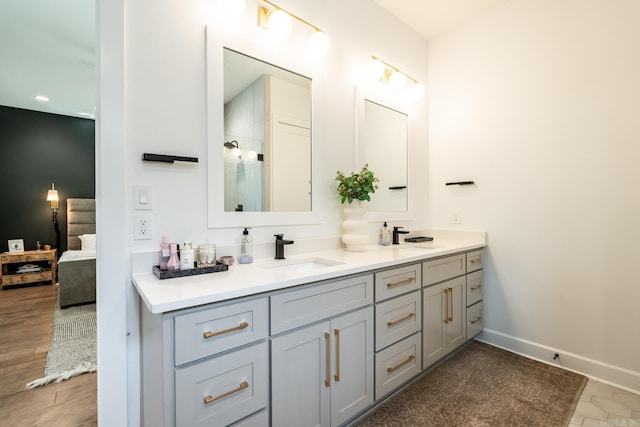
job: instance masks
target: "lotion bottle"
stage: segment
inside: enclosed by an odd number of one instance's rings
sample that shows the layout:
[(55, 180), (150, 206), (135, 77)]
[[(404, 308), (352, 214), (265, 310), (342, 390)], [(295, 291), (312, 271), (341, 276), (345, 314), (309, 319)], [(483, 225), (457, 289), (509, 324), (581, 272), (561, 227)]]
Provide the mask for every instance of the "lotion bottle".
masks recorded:
[(170, 257), (170, 244), (169, 237), (167, 236), (162, 236), (161, 248), (160, 263), (160, 270), (162, 270), (166, 271), (167, 269), (167, 263)]
[(244, 230), (240, 242), (240, 253), (237, 261), (241, 264), (248, 264), (253, 262), (253, 238), (249, 234), (248, 228), (244, 228)]
[(167, 263), (167, 270), (170, 271), (179, 271), (180, 269), (180, 262), (178, 258), (177, 251), (177, 244), (171, 242), (170, 247), (170, 255), (169, 259)]
[(180, 269), (183, 270), (194, 269), (194, 252), (191, 241), (185, 241), (180, 251)]
[(391, 243), (391, 235), (389, 231), (387, 226), (387, 222), (385, 221), (382, 228), (381, 228), (379, 244), (383, 246), (389, 246)]

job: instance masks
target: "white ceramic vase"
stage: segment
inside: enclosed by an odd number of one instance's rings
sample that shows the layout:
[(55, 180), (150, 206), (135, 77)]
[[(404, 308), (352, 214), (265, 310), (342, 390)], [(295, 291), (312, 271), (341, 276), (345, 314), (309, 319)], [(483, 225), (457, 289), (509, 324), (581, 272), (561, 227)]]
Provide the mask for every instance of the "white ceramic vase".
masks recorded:
[(342, 241), (346, 244), (346, 248), (348, 251), (357, 252), (365, 251), (366, 247), (369, 243), (369, 237), (367, 233), (368, 224), (365, 218), (366, 216), (366, 204), (359, 200), (354, 200), (343, 210), (346, 218), (343, 223), (343, 230)]

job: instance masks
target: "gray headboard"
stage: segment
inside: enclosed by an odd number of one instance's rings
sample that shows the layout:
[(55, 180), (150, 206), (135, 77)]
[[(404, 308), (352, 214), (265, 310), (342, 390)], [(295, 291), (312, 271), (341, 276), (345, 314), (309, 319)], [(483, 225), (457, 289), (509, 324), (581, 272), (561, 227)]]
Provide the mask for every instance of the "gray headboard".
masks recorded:
[(84, 234), (95, 234), (96, 230), (95, 223), (95, 199), (67, 198), (67, 250), (81, 250), (81, 241), (77, 236)]

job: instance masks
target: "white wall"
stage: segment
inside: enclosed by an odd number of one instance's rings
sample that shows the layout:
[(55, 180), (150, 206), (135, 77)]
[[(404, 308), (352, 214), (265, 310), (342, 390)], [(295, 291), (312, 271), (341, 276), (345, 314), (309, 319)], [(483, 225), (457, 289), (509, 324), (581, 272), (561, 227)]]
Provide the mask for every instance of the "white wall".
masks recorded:
[[(429, 214), (433, 228), (450, 228), (451, 212), (461, 210), (462, 229), (486, 229), (489, 244), (485, 279), (485, 340), (549, 361), (557, 351), (564, 366), (640, 391), (640, 342), (638, 338), (640, 285), (635, 268), (640, 246), (640, 193), (636, 187), (640, 180), (640, 131), (638, 112), (640, 93), (640, 3), (635, 0), (513, 0), (429, 44), (430, 186)], [(447, 180), (476, 180), (475, 187), (444, 187)]]
[[(103, 96), (98, 113), (98, 121), (103, 138), (98, 153), (98, 214), (105, 222), (100, 228), (98, 287), (99, 357), (99, 416), (101, 425), (123, 425), (123, 410), (128, 402), (128, 423), (138, 425), (138, 328), (137, 301), (129, 279), (131, 254), (157, 250), (162, 235), (168, 235), (174, 241), (193, 240), (196, 244), (205, 239), (222, 244), (235, 242), (240, 237), (241, 229), (207, 229), (207, 127), (205, 37), (206, 24), (226, 33), (229, 39), (262, 45), (266, 56), (303, 59), (299, 49), (309, 33), (297, 24), (294, 39), (269, 47), (255, 29), (258, 2), (249, 0), (243, 21), (225, 27), (208, 14), (214, 0), (141, 0), (128, 2), (99, 0), (98, 14), (101, 54), (99, 91)], [(355, 87), (373, 53), (422, 81), (427, 81), (427, 42), (368, 0), (310, 0), (303, 2), (283, 0), (277, 3), (327, 31), (332, 43), (329, 56), (308, 66), (313, 70), (313, 177), (314, 201), (321, 224), (312, 226), (266, 227), (252, 230), (257, 242), (272, 240), (274, 232), (284, 232), (287, 238), (298, 240), (340, 235), (342, 212), (334, 178), (338, 169), (347, 172), (358, 169), (355, 159)], [(411, 113), (420, 119), (412, 136), (412, 180), (420, 196), (414, 205), (415, 219), (402, 224), (408, 229), (424, 228), (426, 224), (426, 172), (423, 166), (427, 155), (426, 98)], [(152, 241), (132, 240), (133, 214), (133, 184), (153, 185)], [(167, 165), (143, 163), (140, 158), (143, 152), (197, 156), (200, 163)]]

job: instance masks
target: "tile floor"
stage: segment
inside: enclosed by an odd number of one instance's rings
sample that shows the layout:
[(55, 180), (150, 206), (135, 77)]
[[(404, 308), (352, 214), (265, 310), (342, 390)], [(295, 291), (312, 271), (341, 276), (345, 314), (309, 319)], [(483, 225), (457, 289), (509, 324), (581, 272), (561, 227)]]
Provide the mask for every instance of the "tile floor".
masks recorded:
[(590, 379), (589, 380), (582, 394), (578, 403), (569, 427), (581, 426), (586, 427), (640, 427), (640, 395), (636, 394)]

